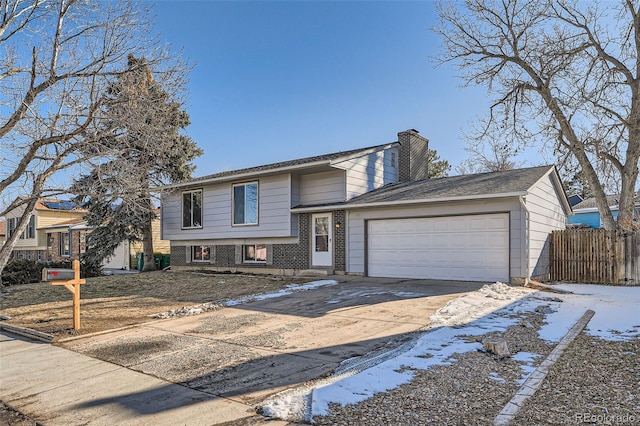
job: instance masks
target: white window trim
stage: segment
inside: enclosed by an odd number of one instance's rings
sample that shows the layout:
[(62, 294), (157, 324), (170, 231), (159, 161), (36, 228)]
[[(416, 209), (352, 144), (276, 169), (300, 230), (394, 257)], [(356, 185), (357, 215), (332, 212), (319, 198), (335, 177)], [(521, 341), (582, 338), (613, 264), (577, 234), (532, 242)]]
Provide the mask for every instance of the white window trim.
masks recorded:
[[(268, 252), (268, 248), (266, 244), (243, 244), (242, 247), (242, 263), (259, 264), (266, 264), (267, 262)], [(265, 250), (265, 260), (253, 260), (247, 259), (246, 260), (245, 255), (246, 252), (244, 248), (248, 246), (254, 246), (254, 249), (257, 254), (257, 246), (264, 246)]]
[[(231, 223), (232, 227), (257, 226), (259, 225), (259, 205), (260, 207), (259, 192), (260, 188), (259, 181), (251, 181), (249, 182), (244, 182), (240, 183), (232, 184), (231, 193), (231, 205), (232, 209), (231, 214)], [(256, 223), (234, 223), (235, 217), (235, 187), (240, 186), (245, 186), (255, 184), (256, 186)], [(245, 191), (245, 212), (246, 210), (246, 189)], [(244, 253), (243, 256), (244, 259)]]
[[(203, 229), (204, 207), (204, 193), (202, 188), (198, 188), (200, 189), (195, 189), (181, 192), (180, 200), (181, 210), (181, 215), (180, 219), (181, 223), (181, 229)], [(193, 198), (191, 198), (191, 222), (192, 226), (184, 227), (184, 195), (189, 194), (198, 193), (199, 191), (201, 200), (200, 212), (201, 216), (200, 220), (201, 224), (198, 226), (193, 226)]]
[(195, 256), (195, 251), (196, 247), (202, 247), (199, 245), (197, 246), (191, 246), (191, 263), (210, 263), (211, 261), (211, 247), (206, 245), (204, 246), (208, 247), (209, 253), (209, 259), (196, 259)]
[[(70, 232), (60, 232), (60, 237), (58, 243), (59, 255), (62, 257), (70, 257), (71, 255), (72, 245)], [(64, 245), (63, 243), (65, 234), (67, 236), (68, 246), (68, 253), (64, 254)]]

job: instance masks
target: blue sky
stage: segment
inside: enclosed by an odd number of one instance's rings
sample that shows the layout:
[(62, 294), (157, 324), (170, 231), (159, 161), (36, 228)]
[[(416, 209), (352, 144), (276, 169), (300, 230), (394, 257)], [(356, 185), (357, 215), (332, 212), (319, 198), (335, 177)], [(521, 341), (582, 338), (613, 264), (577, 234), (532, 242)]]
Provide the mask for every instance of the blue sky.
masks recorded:
[(178, 1), (161, 1), (154, 6), (158, 31), (176, 52), (182, 49), (184, 57), (195, 64), (190, 79), (187, 107), (192, 123), (186, 131), (205, 152), (197, 161), (196, 176), (245, 167), (384, 143), (396, 140), (396, 133), (413, 127), (430, 140), (430, 147), (455, 166), (467, 157), (462, 131), (475, 117), (486, 113), (489, 103), (485, 88), (461, 88), (453, 65), (436, 66), (432, 58), (440, 51), (440, 40), (430, 30), (437, 18), (435, 6), (431, 1), (323, 2), (295, 1), (270, 2)]

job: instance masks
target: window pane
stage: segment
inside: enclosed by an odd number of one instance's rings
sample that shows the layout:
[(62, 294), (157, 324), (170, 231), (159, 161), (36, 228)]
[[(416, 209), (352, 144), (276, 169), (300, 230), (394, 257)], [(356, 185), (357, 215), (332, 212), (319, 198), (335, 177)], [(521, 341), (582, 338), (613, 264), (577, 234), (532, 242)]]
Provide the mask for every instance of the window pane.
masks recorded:
[(266, 262), (267, 256), (267, 250), (266, 245), (256, 245), (255, 248), (255, 260), (257, 261)]
[(245, 205), (244, 201), (245, 197), (245, 185), (239, 185), (234, 187), (234, 193), (233, 191), (234, 198), (233, 203), (234, 213), (234, 217), (233, 224), (245, 224)]
[(316, 235), (315, 240), (315, 251), (318, 252), (328, 252), (328, 235)]
[(210, 250), (209, 246), (194, 246), (193, 249), (194, 253), (193, 254), (193, 260), (204, 261), (206, 261), (210, 260)]
[(244, 260), (247, 261), (255, 261), (256, 259), (256, 246), (254, 245), (245, 245), (244, 248)]
[(316, 235), (328, 235), (328, 218), (326, 217), (319, 217), (321, 218), (316, 218), (315, 223), (315, 231)]
[(193, 200), (192, 198), (193, 208), (193, 222), (192, 226), (197, 227), (202, 226), (202, 191), (194, 192), (192, 194)]
[(183, 208), (182, 206), (183, 214), (183, 227), (191, 227), (191, 193), (183, 193), (182, 198), (183, 196)]
[(245, 215), (245, 224), (258, 224), (258, 187), (257, 183), (245, 185), (246, 190)]

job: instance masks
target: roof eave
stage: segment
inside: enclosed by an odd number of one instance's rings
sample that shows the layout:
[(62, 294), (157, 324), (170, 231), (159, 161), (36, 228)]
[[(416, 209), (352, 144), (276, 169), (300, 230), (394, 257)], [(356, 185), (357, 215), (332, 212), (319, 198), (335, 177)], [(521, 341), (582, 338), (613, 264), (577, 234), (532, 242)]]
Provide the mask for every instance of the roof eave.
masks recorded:
[(265, 170), (244, 173), (238, 174), (234, 174), (206, 179), (190, 181), (167, 185), (160, 188), (161, 189), (171, 189), (187, 187), (195, 187), (207, 184), (213, 183), (247, 179), (267, 175), (290, 172), (303, 169), (321, 166), (331, 166), (331, 160), (321, 160), (315, 162), (288, 166)]
[(518, 197), (527, 194), (526, 190), (506, 193), (457, 196), (421, 199), (376, 202), (368, 203), (350, 204), (346, 203), (341, 205), (327, 206), (314, 206), (289, 209), (293, 213), (301, 213), (334, 210), (367, 208), (376, 207), (391, 207), (400, 205), (423, 204), (427, 204), (443, 202), (462, 201), (470, 201), (486, 199), (503, 198)]

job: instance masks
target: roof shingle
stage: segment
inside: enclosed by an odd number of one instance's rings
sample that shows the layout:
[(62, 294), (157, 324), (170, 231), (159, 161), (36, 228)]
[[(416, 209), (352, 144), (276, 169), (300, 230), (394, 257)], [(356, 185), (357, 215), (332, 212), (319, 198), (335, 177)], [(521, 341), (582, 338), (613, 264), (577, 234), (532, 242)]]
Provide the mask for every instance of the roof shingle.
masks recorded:
[(541, 166), (530, 168), (496, 172), (456, 176), (390, 184), (355, 198), (347, 202), (346, 205), (434, 199), (456, 197), (469, 197), (518, 192), (525, 192), (554, 166)]

